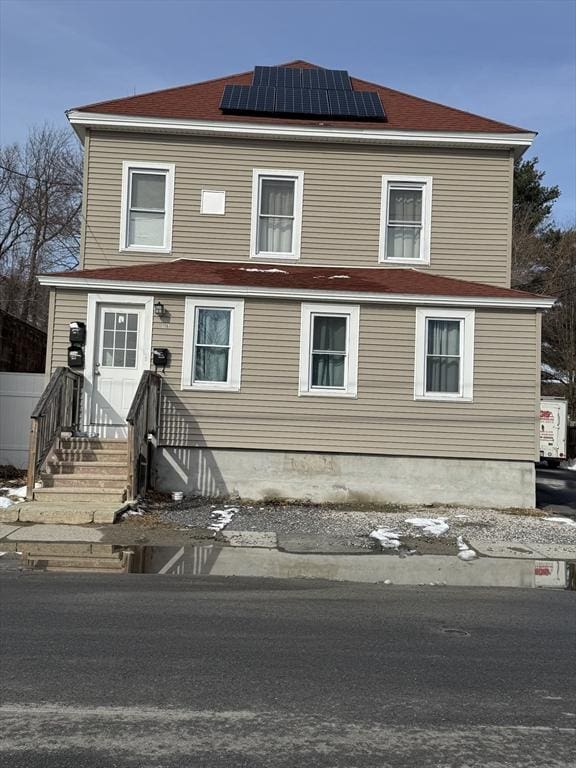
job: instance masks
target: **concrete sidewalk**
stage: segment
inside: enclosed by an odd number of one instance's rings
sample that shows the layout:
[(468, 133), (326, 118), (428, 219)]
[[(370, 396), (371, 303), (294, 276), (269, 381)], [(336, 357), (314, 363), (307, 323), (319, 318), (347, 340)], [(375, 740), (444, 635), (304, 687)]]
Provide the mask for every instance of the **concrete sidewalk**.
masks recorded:
[(32, 544), (59, 545), (59, 553), (67, 544), (72, 554), (78, 544), (104, 544), (119, 548), (129, 548), (138, 554), (144, 573), (187, 576), (240, 576), (290, 578), (312, 578), (371, 583), (427, 585), (566, 588), (573, 581), (576, 564), (576, 548), (556, 545), (530, 545), (529, 541), (497, 545), (471, 539), (466, 543), (478, 553), (475, 559), (466, 562), (457, 558), (457, 549), (446, 555), (409, 555), (388, 550), (348, 550), (340, 540), (335, 544), (329, 537), (304, 537), (299, 548), (297, 536), (284, 541), (273, 532), (223, 531), (217, 534), (206, 529), (178, 530), (158, 527), (54, 525), (42, 524), (24, 526), (0, 524), (0, 551), (22, 552)]

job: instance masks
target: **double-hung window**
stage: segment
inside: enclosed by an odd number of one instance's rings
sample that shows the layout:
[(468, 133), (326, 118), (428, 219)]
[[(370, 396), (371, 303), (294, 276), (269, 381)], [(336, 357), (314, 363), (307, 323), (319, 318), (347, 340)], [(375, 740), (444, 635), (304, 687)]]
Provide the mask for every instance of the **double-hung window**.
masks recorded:
[(271, 257), (300, 258), (300, 248), (302, 205), (303, 171), (284, 171), (255, 169), (253, 175), (251, 245), (251, 257)]
[(473, 392), (474, 321), (475, 317), (474, 310), (466, 311), (431, 309), (416, 309), (416, 354), (415, 377), (415, 399), (422, 399), (472, 401)]
[(123, 181), (120, 250), (129, 250), (167, 252), (171, 251), (174, 164), (132, 162), (124, 161), (123, 166)]
[(430, 237), (432, 181), (431, 177), (383, 176), (382, 191), (380, 246), (380, 261), (401, 264), (427, 264), (430, 260)]
[(301, 320), (301, 341), (299, 394), (307, 395), (357, 396), (357, 375), (359, 312), (358, 306), (312, 304), (303, 304)]
[(240, 389), (243, 323), (243, 300), (227, 300), (197, 299), (189, 297), (186, 299), (182, 383), (182, 389), (236, 390)]

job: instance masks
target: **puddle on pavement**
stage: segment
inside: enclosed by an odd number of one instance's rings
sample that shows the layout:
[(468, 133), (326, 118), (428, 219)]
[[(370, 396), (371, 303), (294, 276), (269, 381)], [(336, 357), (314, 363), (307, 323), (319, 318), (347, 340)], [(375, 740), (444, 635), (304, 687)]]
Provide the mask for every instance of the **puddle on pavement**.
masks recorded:
[(389, 584), (487, 586), (531, 586), (576, 589), (576, 562), (501, 558), (480, 558), (471, 564), (464, 564), (455, 557), (439, 557), (435, 555), (420, 555), (408, 558), (388, 555), (384, 557), (367, 552), (365, 556), (357, 555), (286, 553), (274, 548), (261, 548), (225, 546), (213, 540), (192, 543), (167, 545), (123, 545), (104, 543), (9, 542), (5, 546), (11, 548), (0, 559), (0, 571), (129, 574), (150, 574), (186, 577), (233, 576), (309, 578)]
[(28, 571), (66, 572), (79, 573), (156, 574), (186, 576), (208, 575), (222, 548), (215, 543), (203, 543), (198, 545), (174, 546), (131, 545), (126, 546), (97, 543), (60, 543), (24, 542), (18, 544), (18, 552), (6, 553), (4, 562), (5, 568), (11, 567)]

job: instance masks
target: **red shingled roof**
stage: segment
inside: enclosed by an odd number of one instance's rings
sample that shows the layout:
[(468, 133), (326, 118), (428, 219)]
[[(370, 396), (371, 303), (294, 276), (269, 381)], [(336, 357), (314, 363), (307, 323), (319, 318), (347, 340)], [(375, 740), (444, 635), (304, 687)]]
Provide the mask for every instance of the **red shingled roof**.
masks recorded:
[[(520, 128), (413, 96), (390, 88), (352, 77), (353, 89), (360, 91), (376, 91), (380, 94), (387, 118), (386, 122), (355, 121), (320, 119), (297, 119), (256, 115), (223, 114), (219, 108), (224, 86), (230, 84), (251, 85), (253, 72), (249, 71), (203, 82), (122, 98), (96, 103), (76, 108), (81, 111), (117, 115), (249, 123), (338, 126), (352, 128), (376, 128), (382, 130), (444, 131), (469, 132), (526, 132)], [(299, 60), (282, 65), (306, 68), (318, 66)]]
[(225, 262), (179, 259), (174, 261), (56, 273), (50, 273), (50, 277), (57, 276), (98, 280), (111, 280), (138, 283), (174, 283), (215, 286), (254, 287), (276, 289), (311, 290), (435, 296), (506, 298), (535, 298), (535, 294), (436, 275), (412, 269), (400, 268), (361, 268), (302, 266), (248, 262)]

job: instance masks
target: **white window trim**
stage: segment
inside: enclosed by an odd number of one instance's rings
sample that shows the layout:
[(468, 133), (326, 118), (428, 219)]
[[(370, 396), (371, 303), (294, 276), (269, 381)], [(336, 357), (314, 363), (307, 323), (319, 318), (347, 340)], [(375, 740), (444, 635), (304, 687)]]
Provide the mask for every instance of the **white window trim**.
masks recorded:
[[(379, 251), (379, 262), (388, 264), (421, 265), (428, 265), (430, 261), (432, 190), (432, 176), (392, 175), (382, 175), (382, 182)], [(423, 216), (420, 245), (420, 257), (416, 259), (386, 258), (387, 244), (389, 197), (390, 184), (403, 183), (417, 184), (422, 186), (423, 193), (422, 208)]]
[[(122, 168), (122, 188), (120, 234), (120, 240), (119, 251), (133, 252), (171, 253), (172, 247), (172, 229), (175, 165), (172, 163), (162, 163), (138, 161), (123, 161)], [(166, 172), (165, 199), (164, 244), (160, 246), (128, 245), (129, 193), (131, 171), (147, 171), (145, 170)]]
[[(181, 386), (181, 390), (228, 391), (239, 391), (241, 384), (241, 375), (243, 332), (244, 300), (206, 299), (187, 296), (185, 303), (184, 341)], [(192, 382), (193, 373), (194, 349), (196, 342), (196, 308), (214, 308), (231, 310), (230, 347), (228, 370), (228, 380), (224, 382)]]
[[(300, 359), (299, 370), (299, 396), (357, 397), (359, 326), (360, 309), (358, 305), (311, 303), (302, 303), (301, 310)], [(345, 374), (345, 387), (341, 389), (331, 388), (311, 387), (312, 318), (317, 315), (340, 316), (347, 316), (347, 362)]]
[[(416, 308), (415, 374), (414, 387), (414, 400), (469, 402), (473, 401), (474, 344), (475, 332), (475, 310), (466, 310)], [(460, 384), (458, 393), (426, 393), (427, 321), (432, 318), (436, 319), (461, 320), (460, 347)]]
[[(251, 212), (250, 257), (268, 259), (300, 259), (302, 219), (304, 171), (300, 171), (280, 169), (253, 169)], [(268, 252), (258, 252), (258, 235), (260, 191), (260, 177), (289, 177), (295, 179), (294, 206), (294, 219), (292, 245), (292, 251), (288, 253)]]

